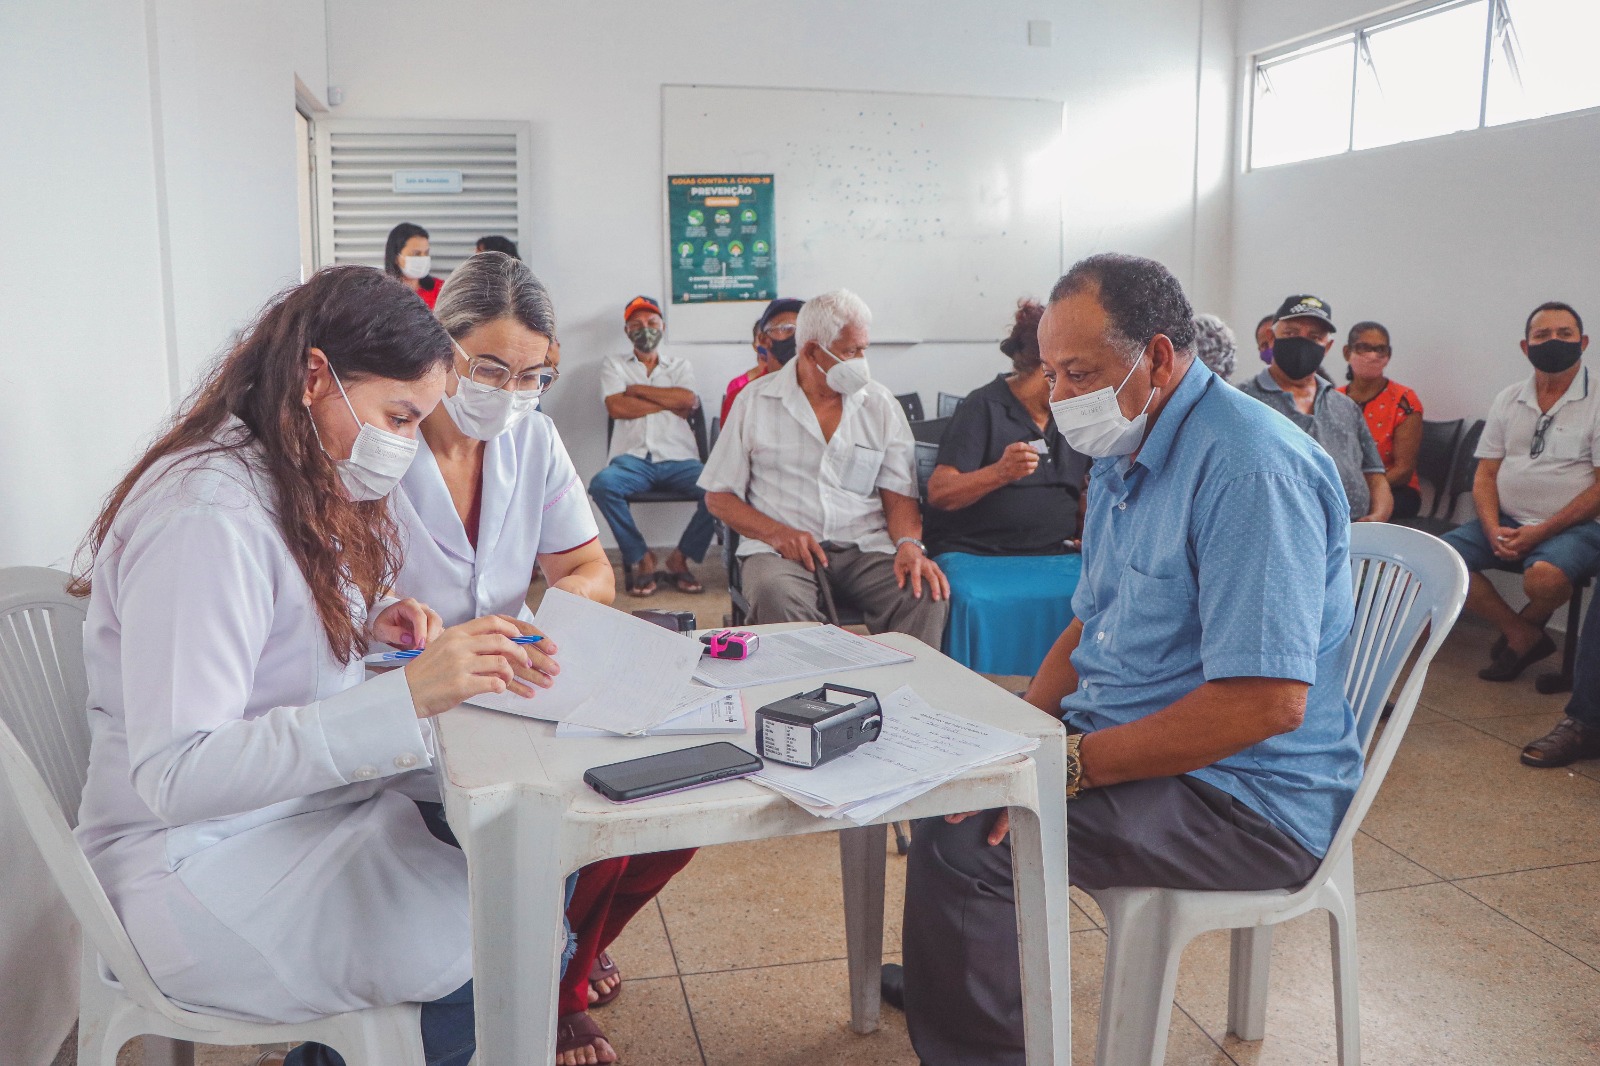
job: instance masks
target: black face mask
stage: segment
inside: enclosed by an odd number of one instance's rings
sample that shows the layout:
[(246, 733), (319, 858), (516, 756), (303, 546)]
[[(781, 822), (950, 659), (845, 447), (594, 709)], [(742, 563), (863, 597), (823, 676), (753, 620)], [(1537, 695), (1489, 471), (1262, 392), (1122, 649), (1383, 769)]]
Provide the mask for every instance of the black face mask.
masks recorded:
[(1560, 373), (1570, 368), (1578, 362), (1582, 354), (1581, 342), (1555, 339), (1528, 346), (1528, 358), (1537, 370), (1547, 373)]
[(784, 338), (776, 338), (772, 340), (769, 349), (770, 355), (782, 365), (786, 365), (796, 354), (795, 336), (791, 336)]
[(1326, 349), (1318, 342), (1305, 337), (1292, 336), (1275, 338), (1272, 350), (1273, 362), (1292, 380), (1300, 380), (1314, 373), (1321, 364), (1326, 354)]

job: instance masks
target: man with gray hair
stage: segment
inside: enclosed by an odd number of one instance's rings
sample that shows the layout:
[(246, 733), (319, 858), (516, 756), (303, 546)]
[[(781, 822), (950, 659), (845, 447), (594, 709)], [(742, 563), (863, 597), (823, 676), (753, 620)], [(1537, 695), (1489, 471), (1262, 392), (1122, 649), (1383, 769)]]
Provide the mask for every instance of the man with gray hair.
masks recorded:
[(872, 632), (901, 631), (939, 648), (947, 615), (948, 582), (924, 550), (913, 437), (901, 406), (887, 388), (871, 379), (867, 358), (871, 315), (859, 296), (842, 289), (807, 300), (796, 321), (796, 356), (778, 371), (755, 380), (740, 393), (699, 480), (709, 511), (744, 537), (739, 547), (744, 590), (755, 623), (827, 619), (821, 605), (822, 590), (859, 605)]
[[(1174, 277), (1152, 260), (1107, 254), (1080, 261), (1056, 284), (1038, 336), (1057, 426), (1072, 448), (1094, 458), (1083, 537), (1084, 570), (1073, 601), (1074, 619), (1047, 655), (1025, 698), (1068, 726), (1068, 878), (1081, 887), (1147, 886), (1207, 890), (1267, 890), (1300, 885), (1316, 871), (1361, 777), (1361, 752), (1343, 687), (1353, 615), (1348, 507), (1333, 460), (1303, 431), (1225, 383), (1194, 357), (1193, 311)], [(1006, 811), (918, 821), (908, 862), (903, 932), (904, 1002), (912, 1043), (925, 1066), (1022, 1065), (1024, 1058), (1021, 987)], [(1163, 1048), (1170, 1003), (1152, 1003), (1152, 1014), (1136, 1019)]]

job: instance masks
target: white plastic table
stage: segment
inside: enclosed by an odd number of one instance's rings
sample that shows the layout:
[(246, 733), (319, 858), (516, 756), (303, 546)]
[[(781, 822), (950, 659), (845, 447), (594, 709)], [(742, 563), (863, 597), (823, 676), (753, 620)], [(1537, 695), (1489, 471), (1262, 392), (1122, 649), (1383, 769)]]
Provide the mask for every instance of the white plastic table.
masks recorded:
[[(1061, 724), (919, 641), (899, 633), (874, 638), (917, 656), (911, 663), (834, 675), (824, 678), (886, 694), (909, 683), (933, 706), (1041, 740), (1036, 752), (968, 773), (890, 812), (880, 823), (864, 827), (816, 817), (751, 781), (730, 781), (629, 804), (613, 804), (581, 782), (584, 771), (593, 766), (723, 739), (755, 751), (753, 728), (740, 735), (642, 738), (556, 738), (552, 724), (462, 705), (435, 719), (444, 771), (447, 817), (468, 859), (472, 914), (478, 1066), (523, 1066), (550, 1061), (554, 1045), (565, 876), (592, 862), (605, 858), (817, 832), (840, 831), (853, 1030), (866, 1034), (878, 1026), (887, 822), (1009, 806), (1029, 1066), (1063, 1066), (1070, 1062), (1069, 900), (1066, 873), (1065, 748)], [(821, 683), (821, 678), (744, 689), (747, 716), (761, 705)], [(753, 627), (762, 632), (796, 627), (785, 625)]]

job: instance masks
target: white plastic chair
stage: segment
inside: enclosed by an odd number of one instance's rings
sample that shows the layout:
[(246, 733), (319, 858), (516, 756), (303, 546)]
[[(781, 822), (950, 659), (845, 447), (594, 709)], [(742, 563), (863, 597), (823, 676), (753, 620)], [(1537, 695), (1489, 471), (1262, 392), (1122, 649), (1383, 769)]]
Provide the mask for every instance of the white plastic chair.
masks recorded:
[(80, 983), (79, 1058), (80, 1066), (114, 1066), (119, 1048), (130, 1038), (145, 1035), (145, 1066), (193, 1063), (193, 1043), (228, 1045), (315, 1041), (339, 1050), (350, 1066), (424, 1066), (417, 1004), (408, 1004), (330, 1016), (303, 1023), (279, 1024), (251, 1023), (202, 1014), (176, 1005), (158, 990), (72, 834), (88, 768), (89, 736), (82, 633), (86, 605), (65, 593), (66, 575), (44, 567), (0, 568), (0, 776), (10, 788), (30, 834), (85, 935)]
[[(1353, 839), (1391, 764), (1418, 701), (1431, 660), (1457, 618), (1465, 598), (1468, 575), (1458, 554), (1434, 536), (1400, 526), (1362, 523), (1351, 526), (1351, 559), (1356, 596), (1352, 658), (1345, 684), (1366, 759), (1365, 775), (1316, 874), (1298, 891), (1218, 892), (1148, 888), (1114, 888), (1090, 892), (1105, 914), (1108, 939), (1096, 1058), (1097, 1066), (1162, 1066), (1182, 949), (1199, 934), (1218, 929), (1232, 929), (1228, 1031), (1248, 1041), (1264, 1037), (1273, 926), (1318, 908), (1329, 911), (1339, 1066), (1356, 1066), (1360, 1063), (1357, 940), (1352, 858)], [(1385, 701), (1425, 628), (1429, 635), (1375, 747), (1371, 741)]]

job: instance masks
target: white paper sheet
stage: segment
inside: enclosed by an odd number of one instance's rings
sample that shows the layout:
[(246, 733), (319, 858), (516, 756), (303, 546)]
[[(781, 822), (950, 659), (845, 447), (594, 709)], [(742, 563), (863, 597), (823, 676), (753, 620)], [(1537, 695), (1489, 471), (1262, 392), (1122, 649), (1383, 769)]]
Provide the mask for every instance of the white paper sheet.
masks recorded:
[[(746, 715), (740, 693), (691, 685), (684, 702), (674, 712), (674, 717), (644, 731), (645, 736), (698, 735), (744, 733), (746, 726)], [(601, 737), (618, 735), (608, 731), (567, 722), (558, 724), (556, 731), (557, 737)]]
[(509, 693), (472, 697), (467, 703), (524, 716), (577, 724), (634, 736), (680, 713), (681, 699), (704, 649), (699, 641), (559, 589), (547, 590), (533, 621), (555, 644), (561, 669), (552, 686), (528, 698)]
[(912, 661), (914, 656), (836, 627), (829, 625), (776, 633), (762, 633), (757, 651), (745, 660), (703, 659), (694, 670), (694, 678), (703, 684), (719, 688), (740, 688)]
[(873, 821), (905, 802), (971, 769), (1036, 749), (1039, 740), (991, 727), (954, 714), (934, 709), (909, 686), (902, 686), (884, 699), (884, 729), (879, 739), (818, 768), (806, 769), (770, 762), (752, 778), (820, 817), (842, 818), (861, 824)]

